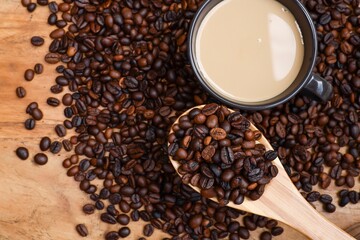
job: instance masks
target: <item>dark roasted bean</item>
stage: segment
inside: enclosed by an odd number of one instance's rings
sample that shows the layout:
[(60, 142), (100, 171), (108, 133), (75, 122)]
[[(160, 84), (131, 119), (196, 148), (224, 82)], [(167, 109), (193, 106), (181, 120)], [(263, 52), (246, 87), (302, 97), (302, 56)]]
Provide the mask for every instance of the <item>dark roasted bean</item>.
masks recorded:
[(32, 81), (34, 77), (34, 73), (35, 74), (33, 70), (31, 69), (27, 69), (24, 74), (24, 76), (25, 80), (30, 81)]
[(16, 94), (18, 98), (24, 98), (26, 95), (26, 90), (22, 87), (17, 87), (16, 90)]
[(35, 46), (40, 46), (44, 44), (44, 39), (42, 37), (38, 36), (33, 36), (31, 39), (31, 44)]
[(26, 160), (28, 158), (29, 154), (28, 149), (24, 147), (19, 147), (16, 149), (16, 153), (17, 157), (21, 159), (22, 160)]
[(76, 226), (76, 230), (80, 236), (85, 237), (88, 235), (88, 231), (85, 225), (83, 224), (79, 224), (77, 225)]
[(24, 124), (25, 128), (29, 130), (31, 130), (35, 128), (35, 120), (31, 118), (30, 118), (26, 120)]
[(48, 157), (43, 153), (37, 153), (34, 157), (34, 162), (39, 165), (45, 165), (48, 161)]

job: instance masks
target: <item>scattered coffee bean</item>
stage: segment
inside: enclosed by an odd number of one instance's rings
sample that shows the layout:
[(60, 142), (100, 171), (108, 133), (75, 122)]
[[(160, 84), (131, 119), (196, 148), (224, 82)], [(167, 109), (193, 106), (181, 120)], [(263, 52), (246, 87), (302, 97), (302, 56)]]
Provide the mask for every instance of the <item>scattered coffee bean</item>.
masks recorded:
[(86, 214), (93, 214), (95, 210), (95, 206), (92, 204), (87, 204), (83, 206), (83, 212)]
[(29, 3), (26, 7), (28, 11), (28, 12), (32, 12), (36, 9), (37, 5), (36, 3)]
[(41, 150), (41, 151), (45, 151), (49, 149), (51, 144), (51, 141), (49, 137), (43, 137), (40, 142), (39, 146)]
[(34, 77), (35, 74), (33, 70), (31, 69), (27, 69), (24, 74), (24, 76), (25, 80), (30, 81), (32, 81)]
[(121, 238), (125, 238), (129, 236), (131, 232), (129, 228), (127, 227), (123, 227), (119, 229), (118, 233)]
[(34, 68), (34, 72), (37, 74), (39, 74), (43, 73), (43, 65), (40, 63), (36, 63), (38, 64), (35, 64)]
[(21, 159), (22, 160), (26, 160), (28, 158), (29, 154), (28, 149), (24, 147), (19, 147), (16, 149), (16, 153), (17, 157)]
[(25, 88), (21, 87), (17, 87), (16, 90), (16, 94), (18, 98), (24, 98), (26, 96), (26, 92)]
[(34, 46), (40, 46), (44, 44), (44, 39), (42, 37), (38, 36), (33, 36), (31, 39), (31, 44)]
[(49, 148), (51, 153), (56, 154), (60, 152), (62, 148), (62, 143), (58, 141), (54, 141), (50, 144), (50, 148)]
[(39, 165), (45, 165), (48, 161), (48, 157), (43, 153), (37, 153), (34, 157), (34, 162)]
[(43, 118), (43, 114), (41, 110), (38, 108), (36, 108), (32, 110), (30, 114), (31, 114), (31, 115), (34, 119), (39, 121), (40, 120)]
[(64, 137), (66, 134), (66, 129), (63, 125), (59, 124), (55, 126), (55, 130), (56, 134), (60, 137)]
[(29, 130), (31, 130), (35, 128), (35, 120), (32, 118), (30, 118), (26, 120), (24, 124), (25, 128)]
[(53, 97), (49, 97), (47, 100), (47, 104), (51, 106), (54, 106), (55, 107), (60, 105), (60, 100), (57, 100), (59, 99)]
[(76, 230), (80, 236), (85, 237), (88, 235), (88, 231), (85, 225), (83, 224), (79, 224), (77, 225), (76, 226)]

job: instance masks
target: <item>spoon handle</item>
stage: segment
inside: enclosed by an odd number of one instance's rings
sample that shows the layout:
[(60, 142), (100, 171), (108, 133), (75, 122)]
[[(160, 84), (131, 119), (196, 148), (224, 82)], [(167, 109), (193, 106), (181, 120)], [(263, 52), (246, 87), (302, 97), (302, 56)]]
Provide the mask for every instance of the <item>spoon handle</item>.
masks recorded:
[(288, 206), (294, 206), (292, 207), (286, 207), (288, 212), (282, 216), (280, 216), (283, 220), (283, 222), (298, 230), (314, 240), (346, 240), (355, 239), (337, 226), (329, 221), (325, 218), (316, 210), (309, 204), (300, 203), (305, 200), (301, 197), (301, 198), (295, 196), (291, 199), (287, 199), (290, 201)]

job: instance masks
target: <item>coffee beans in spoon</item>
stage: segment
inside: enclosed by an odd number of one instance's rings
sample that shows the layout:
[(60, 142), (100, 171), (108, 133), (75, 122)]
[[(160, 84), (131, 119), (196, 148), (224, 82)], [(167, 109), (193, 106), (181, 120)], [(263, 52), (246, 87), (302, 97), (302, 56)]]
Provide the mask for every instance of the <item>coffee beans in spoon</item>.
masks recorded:
[(201, 107), (192, 109), (186, 114), (181, 116), (178, 120), (172, 127), (169, 137), (169, 145), (168, 152), (171, 157), (180, 164), (178, 172), (182, 177), (182, 181), (186, 184), (190, 184), (200, 189), (203, 196), (209, 198), (216, 198), (220, 204), (226, 205), (230, 200), (236, 204), (241, 204), (246, 196), (253, 201), (259, 199), (264, 192), (266, 185), (278, 174), (277, 167), (271, 163), (277, 156), (276, 152), (272, 150), (266, 150), (265, 146), (257, 141), (262, 137), (261, 133), (257, 130), (251, 129), (249, 121), (238, 112), (231, 110), (224, 106), (219, 105), (215, 103), (211, 103)]

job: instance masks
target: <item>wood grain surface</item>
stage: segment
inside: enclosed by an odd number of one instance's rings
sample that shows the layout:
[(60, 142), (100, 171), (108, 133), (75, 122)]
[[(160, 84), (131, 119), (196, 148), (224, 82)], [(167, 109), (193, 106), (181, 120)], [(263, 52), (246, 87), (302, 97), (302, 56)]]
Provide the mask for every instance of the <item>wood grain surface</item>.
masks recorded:
[[(104, 233), (111, 230), (117, 230), (120, 226), (101, 223), (99, 219), (99, 212), (86, 217), (81, 210), (83, 204), (90, 202), (87, 195), (80, 191), (77, 184), (73, 179), (66, 176), (66, 172), (61, 165), (63, 159), (70, 153), (63, 153), (56, 155), (48, 153), (49, 161), (46, 166), (38, 166), (34, 164), (32, 159), (33, 155), (40, 151), (38, 145), (41, 137), (47, 135), (53, 139), (57, 139), (54, 129), (55, 124), (61, 123), (64, 119), (62, 106), (54, 108), (46, 105), (46, 98), (52, 95), (48, 88), (53, 84), (56, 75), (55, 66), (46, 64), (43, 59), (50, 41), (48, 35), (52, 28), (46, 24), (49, 11), (46, 7), (38, 7), (34, 13), (29, 13), (21, 5), (19, 0), (0, 0), (0, 155), (0, 240), (26, 240), (30, 239), (43, 240), (82, 239), (75, 230), (75, 224), (83, 223), (89, 228), (89, 235), (87, 239), (104, 239)], [(354, 205), (350, 204), (344, 208), (337, 208), (336, 214), (323, 213), (320, 205), (316, 204), (318, 210), (331, 221), (342, 228), (346, 228), (360, 221), (360, 204)], [(28, 116), (25, 112), (26, 105), (36, 100), (44, 113), (44, 118), (38, 122), (35, 129), (31, 131), (26, 130), (23, 123)], [(35, 76), (34, 80), (30, 82), (25, 81), (23, 77), (24, 71), (28, 68), (32, 68), (37, 63), (43, 63), (45, 67), (43, 74)], [(306, 239), (303, 235), (285, 225), (285, 233), (276, 239)], [(22, 161), (17, 158), (13, 150), (20, 146), (26, 146), (30, 152), (29, 160)], [(138, 239), (142, 234), (143, 223), (130, 223), (132, 234), (126, 239)], [(36, 34), (46, 39), (44, 47), (31, 47), (30, 38)], [(26, 98), (18, 99), (15, 94), (15, 88), (22, 85), (27, 91)], [(160, 231), (156, 231), (150, 239), (160, 239), (166, 235)], [(325, 192), (333, 195), (337, 192), (337, 188), (332, 185)], [(258, 239), (259, 230), (253, 234), (251, 239)], [(355, 190), (359, 190), (358, 182)]]

